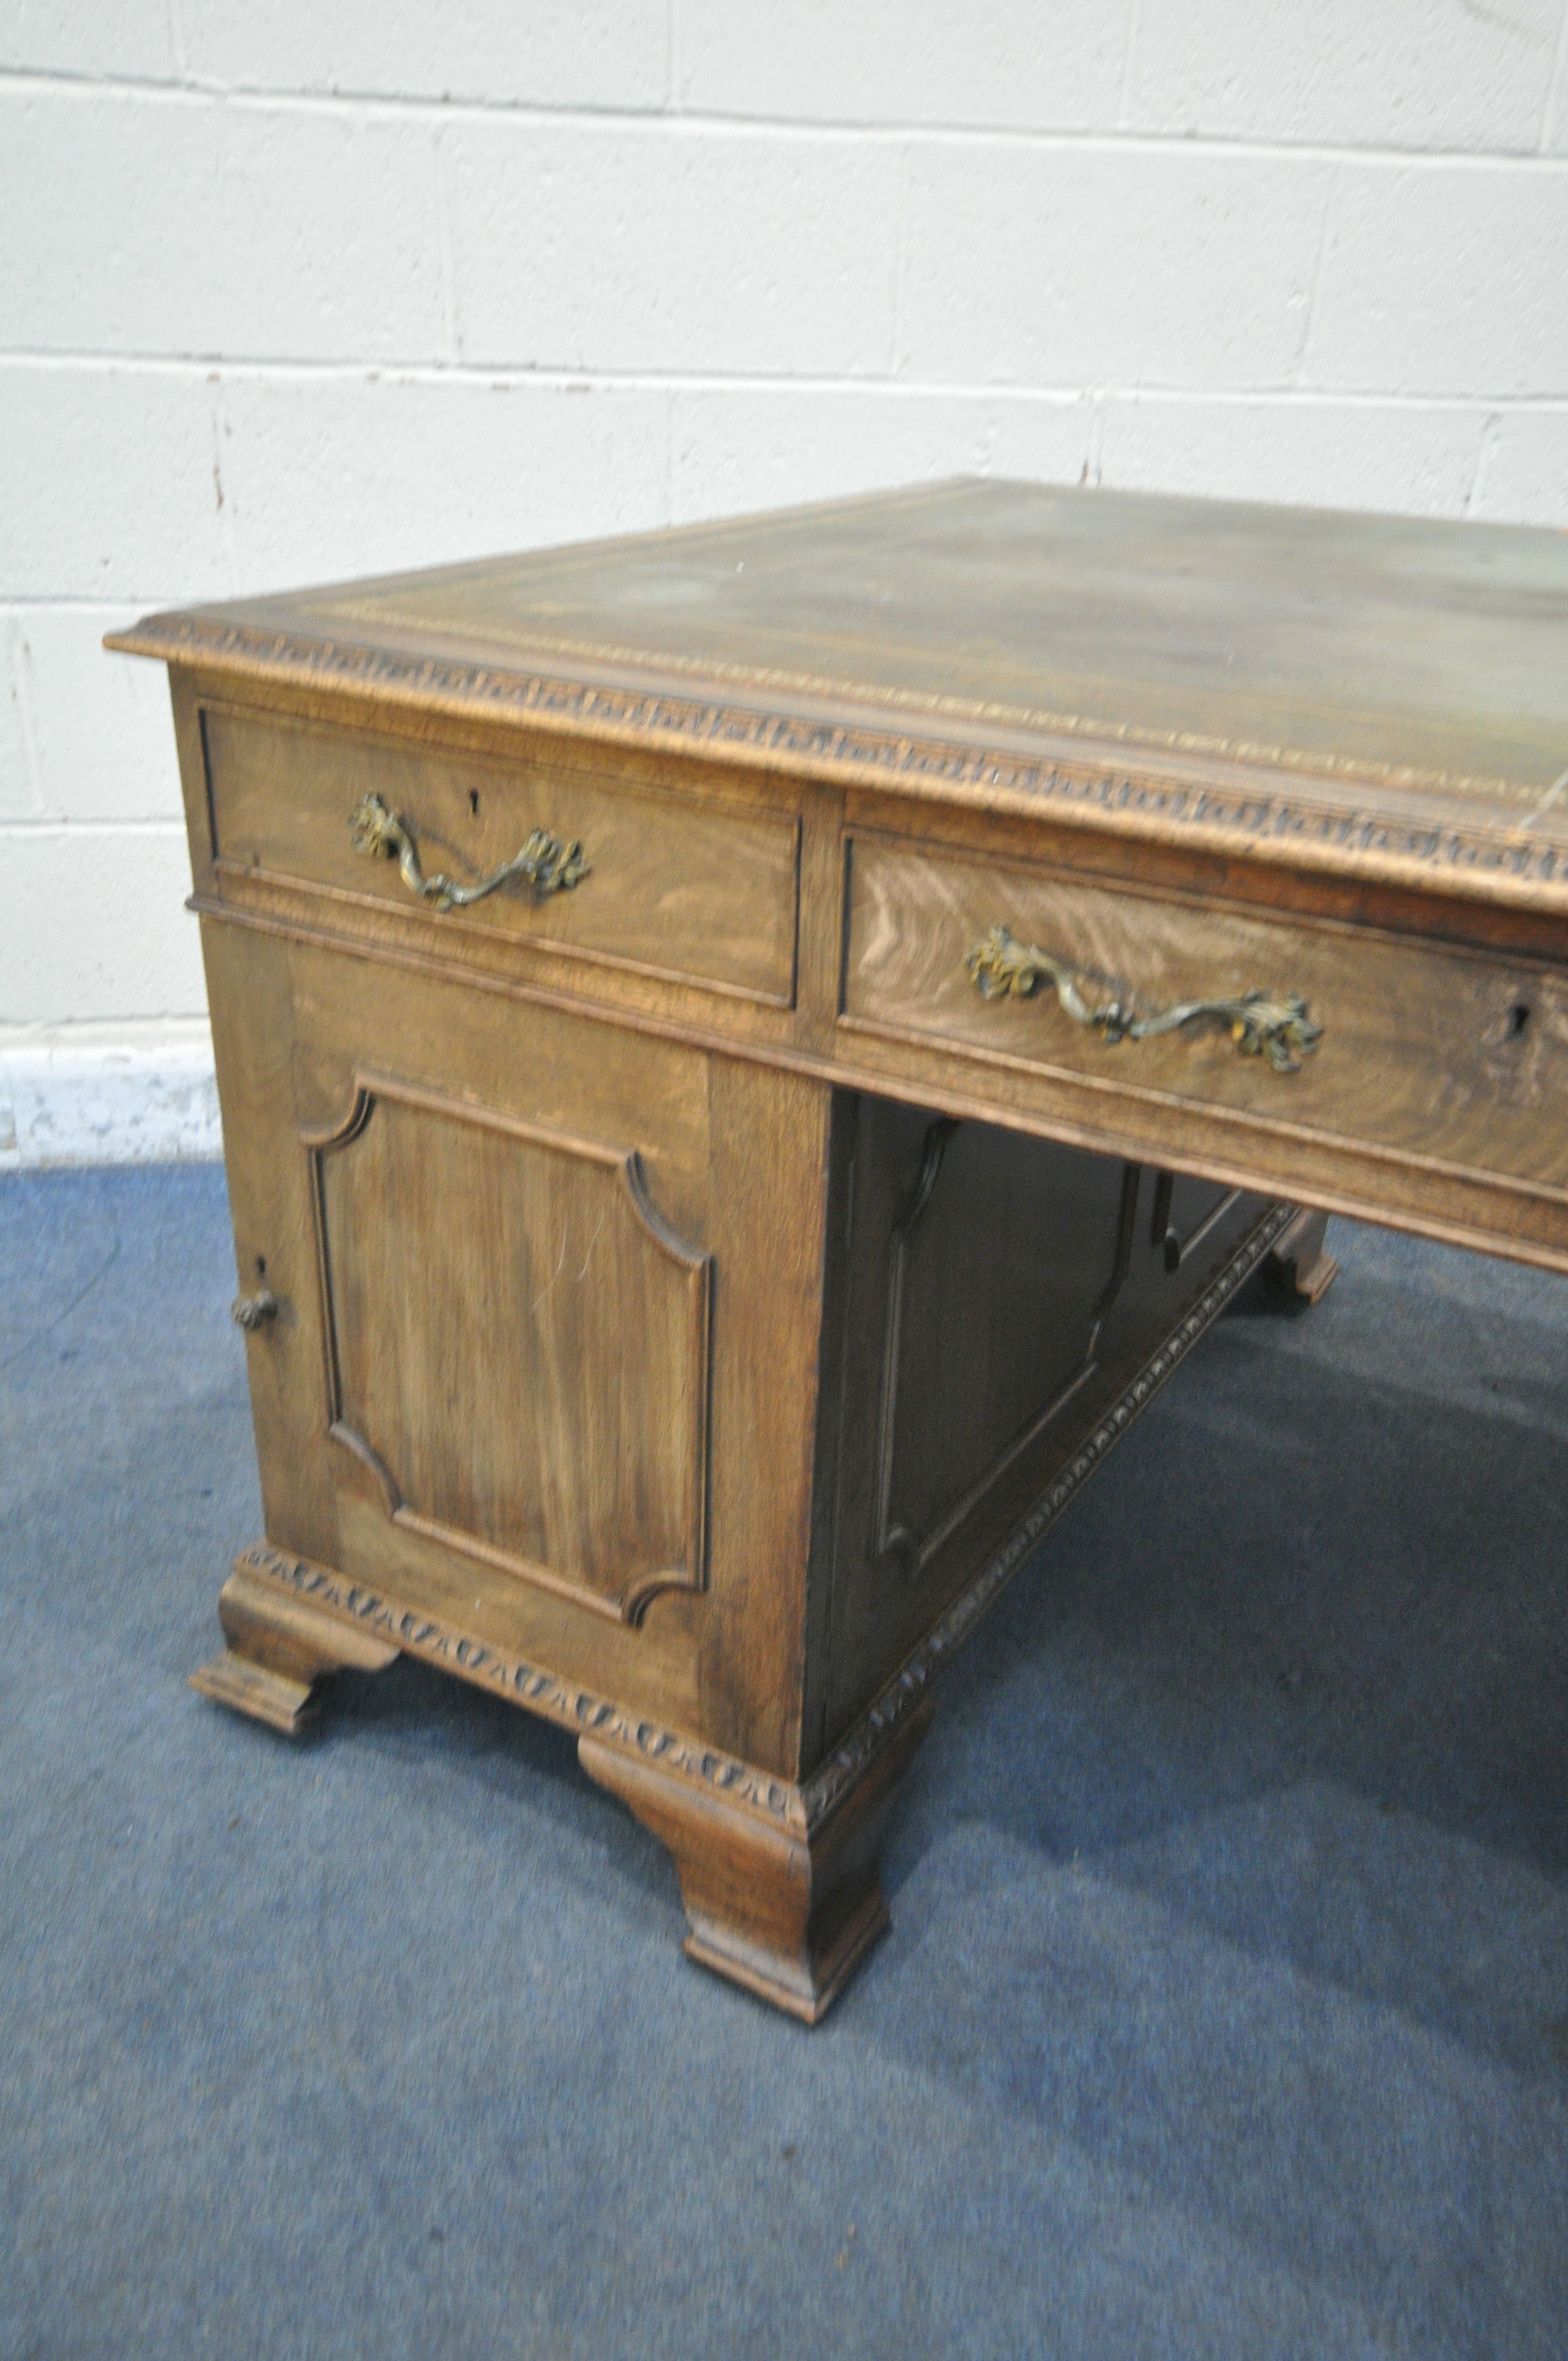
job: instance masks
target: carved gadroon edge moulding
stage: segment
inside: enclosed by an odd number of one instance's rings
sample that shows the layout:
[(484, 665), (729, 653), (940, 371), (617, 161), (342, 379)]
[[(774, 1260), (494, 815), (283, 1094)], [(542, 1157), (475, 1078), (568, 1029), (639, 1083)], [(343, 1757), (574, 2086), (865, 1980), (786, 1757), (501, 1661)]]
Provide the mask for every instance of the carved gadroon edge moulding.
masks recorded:
[[(301, 636), (196, 616), (150, 617), (107, 644), (234, 673), (373, 691), (398, 701), (490, 712), (561, 730), (585, 729), (641, 742), (681, 741), (688, 750), (741, 761), (788, 760), (835, 785), (874, 786), (885, 780), (911, 788), (988, 790), (1072, 822), (1095, 816), (1130, 832), (1163, 835), (1173, 829), (1273, 859), (1298, 859), (1313, 867), (1384, 871), (1392, 882), (1433, 884), (1462, 895), (1473, 876), (1495, 897), (1499, 883), (1557, 907), (1568, 895), (1568, 849), (1529, 834), (1530, 807), (1518, 786), (1502, 780), (1450, 780), (1450, 789), (1477, 797), (1508, 796), (1521, 813), (1514, 826), (1494, 829), (1322, 806), (1263, 784), (1192, 784), (1092, 763), (1068, 770), (1051, 760), (745, 708)], [(1411, 774), (1387, 765), (1385, 781), (1396, 786)], [(1339, 767), (1326, 757), (1319, 767), (1326, 779)]]
[(240, 1554), (236, 1567), (375, 1632), (406, 1652), (476, 1681), (571, 1730), (619, 1747), (803, 1837), (815, 1833), (921, 1702), (941, 1665), (962, 1644), (1055, 1520), (1298, 1213), (1296, 1206), (1284, 1204), (1261, 1223), (1152, 1359), (1137, 1374), (1018, 1527), (942, 1616), (817, 1771), (801, 1785), (793, 1784), (467, 1635), (419, 1609), (405, 1608), (320, 1565), (260, 1543)]

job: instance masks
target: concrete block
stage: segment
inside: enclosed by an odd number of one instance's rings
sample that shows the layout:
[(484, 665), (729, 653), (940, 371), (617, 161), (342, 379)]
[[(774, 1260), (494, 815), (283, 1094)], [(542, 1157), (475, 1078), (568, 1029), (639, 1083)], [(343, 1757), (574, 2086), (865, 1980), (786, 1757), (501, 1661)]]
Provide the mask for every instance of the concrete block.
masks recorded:
[(17, 610), (9, 619), (28, 703), (38, 770), (38, 809), (42, 816), (76, 821), (160, 820), (182, 822), (182, 807), (165, 674), (161, 667), (110, 654), (101, 647), (103, 633), (135, 618), (132, 607), (51, 607)]
[(959, 474), (1014, 475), (1039, 480), (1077, 481), (1088, 467), (1092, 407), (1086, 398), (952, 396), (874, 390), (726, 388), (679, 391), (673, 398), (672, 515), (678, 522), (829, 498)]
[(0, 599), (28, 601), (60, 597), (116, 599), (145, 605), (171, 598), (223, 597), (229, 586), (223, 487), (217, 466), (212, 385), (201, 368), (114, 367), (61, 361), (40, 365), (0, 360)]
[(899, 337), (901, 368), (918, 378), (979, 383), (1010, 381), (1075, 389), (1103, 384), (1253, 388), (1288, 382), (1299, 357), (1331, 169), (1312, 160), (1273, 160), (1179, 149), (1039, 148), (965, 141), (911, 146)]
[(751, 116), (845, 123), (907, 123), (1077, 129), (1113, 127), (1117, 118), (1127, 32), (1125, 0), (1057, 0), (1048, 9), (1024, 0), (990, 0), (986, 8), (966, 12), (939, 0), (861, 0), (851, 7), (828, 0), (776, 0), (765, 9), (737, 7), (731, 0), (681, 0), (677, 35), (678, 96), (684, 106)]
[(458, 345), (464, 358), (482, 364), (638, 370), (853, 374), (886, 368), (891, 355), (899, 161), (893, 147), (840, 137), (673, 126), (551, 127), (467, 120), (446, 130)]
[(1465, 513), (1480, 454), (1485, 412), (1475, 406), (1436, 408), (1293, 399), (1229, 401), (1111, 395), (1102, 404), (1098, 481), (1120, 488), (1167, 490), (1312, 507), (1360, 508), (1392, 512), (1456, 517)]
[(26, 687), (19, 620), (12, 615), (0, 616), (0, 819), (36, 818), (39, 809), (35, 762), (31, 745), (32, 727), (30, 710), (25, 701)]
[(521, 7), (500, 0), (447, 0), (438, 8), (422, 0), (276, 0), (265, 7), (236, 7), (231, 0), (181, 0), (181, 20), (190, 71), (201, 79), (233, 87), (343, 92), (546, 105), (658, 106), (669, 87), (669, 0), (531, 0)]
[(1497, 521), (1544, 526), (1568, 532), (1568, 401), (1549, 408), (1507, 412), (1488, 422), (1486, 450), (1477, 483), (1474, 513)]
[(171, 827), (81, 829), (0, 826), (0, 855), (6, 879), (6, 926), (0, 932), (0, 1021), (17, 1026), (201, 1015), (206, 1005), (196, 923), (181, 906), (192, 886), (183, 831)]
[(5, 333), (14, 347), (180, 356), (263, 355), (313, 359), (437, 358), (446, 346), (433, 133), (421, 119), (265, 104), (60, 85), (49, 91), (0, 89), (0, 282), (6, 286)]
[(1568, 9), (1565, 9), (1551, 93), (1548, 103), (1541, 151), (1553, 156), (1568, 156)]
[(0, 67), (17, 71), (94, 76), (123, 75), (157, 79), (172, 77), (178, 70), (172, 39), (169, 0), (116, 0), (111, 7), (100, 0), (0, 0)]
[(1403, 168), (1355, 164), (1342, 168), (1332, 201), (1320, 295), (1300, 375), (1307, 385), (1384, 391), (1523, 397), (1562, 394), (1568, 379), (1568, 166), (1459, 164)]
[(225, 380), (221, 397), (223, 474), (232, 515), (236, 580), (247, 593), (653, 526), (665, 521), (667, 495), (667, 397), (663, 391), (433, 379), (411, 381), (269, 375)]
[(1142, 0), (1131, 57), (1126, 120), (1134, 126), (1159, 132), (1243, 139), (1407, 148), (1532, 151), (1538, 145), (1562, 15), (1561, 0), (1508, 0), (1507, 6), (1434, 7), (1425, 0), (1319, 0), (1310, 8), (1291, 0)]
[(221, 1131), (210, 1030), (204, 1017), (145, 1026), (70, 1027), (19, 1042), (0, 1027), (0, 1171), (56, 1166), (214, 1158), (221, 1154)]

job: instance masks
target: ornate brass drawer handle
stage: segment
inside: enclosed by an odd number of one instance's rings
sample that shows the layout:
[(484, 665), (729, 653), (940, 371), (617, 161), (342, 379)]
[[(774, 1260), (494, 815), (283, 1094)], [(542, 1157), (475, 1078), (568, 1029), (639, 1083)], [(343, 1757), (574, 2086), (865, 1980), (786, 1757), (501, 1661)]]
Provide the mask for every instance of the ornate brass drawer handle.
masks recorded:
[(590, 873), (577, 841), (565, 845), (543, 829), (532, 830), (515, 857), (476, 885), (466, 887), (444, 873), (424, 877), (414, 840), (403, 820), (388, 807), (378, 795), (372, 792), (362, 796), (348, 818), (354, 851), (370, 857), (379, 854), (397, 860), (402, 880), (410, 891), (443, 913), (478, 902), (513, 880), (525, 880), (538, 895), (571, 889)]
[(280, 1307), (279, 1300), (270, 1289), (264, 1287), (254, 1295), (236, 1297), (231, 1308), (231, 1315), (236, 1323), (247, 1333), (255, 1333), (278, 1315)]
[(1146, 1039), (1172, 1032), (1205, 1017), (1226, 1024), (1241, 1055), (1266, 1054), (1277, 1071), (1292, 1073), (1316, 1048), (1323, 1028), (1310, 1021), (1306, 1001), (1299, 994), (1274, 996), (1255, 989), (1238, 997), (1186, 1002), (1144, 1015), (1114, 996), (1091, 1003), (1080, 988), (1080, 972), (1036, 946), (1021, 947), (1004, 926), (997, 925), (966, 957), (967, 969), (982, 997), (1032, 996), (1044, 982), (1052, 985), (1062, 1010), (1079, 1025), (1099, 1031), (1108, 1042)]

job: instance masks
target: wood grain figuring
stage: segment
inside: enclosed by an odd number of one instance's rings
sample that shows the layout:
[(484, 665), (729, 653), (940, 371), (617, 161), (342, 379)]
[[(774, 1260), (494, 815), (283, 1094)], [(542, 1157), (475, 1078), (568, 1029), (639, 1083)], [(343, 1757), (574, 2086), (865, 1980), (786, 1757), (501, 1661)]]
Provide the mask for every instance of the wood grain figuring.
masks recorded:
[[(280, 1548), (458, 1620), (469, 1635), (711, 1742), (773, 1774), (794, 1776), (799, 1761), (800, 1613), (806, 1590), (830, 1093), (812, 1082), (632, 1036), (584, 1016), (533, 1009), (521, 1037), (513, 1002), (206, 920), (204, 929), (240, 1280), (253, 1288), (258, 1258), (282, 1308), (247, 1345), (269, 1536)], [(620, 1165), (635, 1148), (650, 1202), (682, 1248), (712, 1260), (705, 1587), (657, 1589), (635, 1625), (606, 1613), (600, 1594), (549, 1587), (465, 1544), (461, 1522), (437, 1535), (424, 1475), (450, 1450), (441, 1485), (467, 1482), (476, 1444), (452, 1414), (435, 1303), (419, 1312), (404, 1411), (390, 1371), (391, 1402), (428, 1457), (402, 1458), (398, 1436), (361, 1407), (366, 1439), (417, 1515), (389, 1515), (386, 1476), (332, 1434), (331, 1343), (322, 1290), (311, 1140), (340, 1133), (367, 1075), (408, 1115), (432, 1101), (452, 1109), (384, 1168), (389, 1191), (350, 1190), (328, 1242), (347, 1254), (364, 1301), (363, 1337), (399, 1338), (422, 1282), (411, 1278), (408, 1231), (452, 1277), (456, 1306), (444, 1325), (500, 1378), (489, 1421), (491, 1467), (535, 1464), (548, 1450), (549, 1425), (521, 1433), (553, 1397), (533, 1379), (519, 1388), (515, 1343), (487, 1326), (493, 1299), (518, 1283), (497, 1265), (555, 1187), (541, 1176), (565, 1169), (565, 1222), (585, 1224), (578, 1268), (603, 1205), (616, 1212), (599, 1244), (624, 1234), (644, 1283), (689, 1302), (690, 1268), (663, 1254), (630, 1205)], [(646, 1412), (641, 1468), (690, 1466), (691, 1431), (679, 1389), (661, 1389), (617, 1347), (615, 1380)], [(622, 1479), (598, 1467), (592, 1512), (568, 1486), (561, 1514), (595, 1522)], [(381, 1107), (358, 1139), (321, 1157), (327, 1176), (375, 1150)], [(654, 1566), (639, 1536), (637, 1558), (613, 1580), (627, 1587)], [(540, 1135), (599, 1150), (612, 1164), (546, 1148)], [(454, 1199), (448, 1182), (458, 1163), (484, 1193)], [(537, 1246), (554, 1271), (560, 1231)], [(403, 1191), (403, 1151), (414, 1165), (412, 1195)]]
[[(417, 1655), (574, 1731), (583, 1766), (664, 1842), (679, 1872), (693, 1957), (798, 2018), (817, 2022), (887, 1924), (876, 1861), (883, 1821), (929, 1719), (934, 1676), (1238, 1289), (1266, 1269), (1277, 1302), (1314, 1303), (1334, 1276), (1322, 1209), (1340, 1209), (1568, 1269), (1568, 548), (1560, 536), (970, 482), (148, 620), (112, 643), (168, 658), (223, 1110), (238, 1295), (276, 1307), (245, 1335), (267, 1537), (238, 1558), (219, 1602), (225, 1647), (197, 1686), (283, 1731), (302, 1726), (334, 1669)], [(1216, 1020), (1112, 1042), (1162, 1006), (1300, 994), (1266, 1034), (1301, 1053), (1281, 1072)], [(996, 926), (1062, 963), (1069, 993), (982, 1000), (966, 956)], [(540, 830), (584, 858), (442, 913), (412, 865), (477, 886)], [(348, 815), (370, 793), (400, 820), (404, 864), (355, 851)]]
[[(794, 1001), (798, 823), (791, 817), (703, 807), (687, 799), (651, 795), (555, 763), (501, 763), (323, 729), (305, 729), (210, 703), (202, 714), (215, 880), (223, 896), (242, 901), (256, 887), (284, 881), (421, 920), (450, 956), (467, 940), (518, 940), (659, 976), (686, 978), (785, 1007)], [(590, 872), (579, 887), (542, 898), (519, 885), (470, 908), (442, 914), (411, 899), (394, 862), (355, 853), (348, 816), (367, 793), (376, 794), (410, 826), (427, 873), (442, 870), (472, 884), (511, 858), (533, 829), (580, 842)]]
[[(1568, 1202), (1568, 1133), (1550, 1117), (1568, 1084), (1568, 974), (1542, 964), (1414, 945), (1293, 920), (1276, 923), (1215, 906), (1203, 908), (985, 861), (940, 858), (915, 846), (861, 837), (850, 844), (844, 1010), (848, 1022), (951, 1042), (979, 1053), (1113, 1084), (1119, 1092), (1187, 1101), (1303, 1136), (1383, 1147), (1435, 1169), (1467, 1174), (1508, 1173)], [(1263, 1057), (1241, 1057), (1224, 1028), (1202, 1023), (1162, 1038), (1112, 1043), (1071, 1022), (1047, 991), (1029, 1000), (981, 998), (965, 966), (966, 954), (998, 923), (1146, 1007), (1258, 990), (1302, 994), (1323, 1039), (1296, 1073), (1278, 1074)], [(1430, 1055), (1434, 1035), (1444, 1044), (1441, 1063)]]
[(433, 1539), (632, 1623), (663, 1588), (700, 1588), (705, 1579), (709, 1257), (678, 1238), (652, 1207), (639, 1158), (361, 1075), (341, 1125), (305, 1139), (314, 1170), (332, 1434), (375, 1473), (392, 1519)]
[(148, 619), (111, 642), (274, 689), (302, 686), (372, 694), (385, 708), (470, 716), (594, 740), (893, 791), (918, 806), (1032, 814), (1124, 843), (1191, 841), (1255, 864), (1393, 882), (1568, 915), (1568, 809), (1552, 791), (1568, 762), (1568, 552), (1548, 533), (1005, 483), (959, 482), (796, 511)]

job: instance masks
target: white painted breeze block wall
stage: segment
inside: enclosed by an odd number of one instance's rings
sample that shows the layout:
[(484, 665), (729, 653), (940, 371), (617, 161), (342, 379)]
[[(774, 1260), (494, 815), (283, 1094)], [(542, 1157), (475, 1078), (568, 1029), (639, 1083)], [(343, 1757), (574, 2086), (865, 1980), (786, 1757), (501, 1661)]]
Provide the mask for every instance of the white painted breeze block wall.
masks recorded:
[(98, 650), (104, 630), (149, 607), (454, 558), (967, 470), (1568, 525), (1568, 0), (0, 0), (0, 1164), (211, 1150), (216, 1145), (201, 983), (162, 676)]

